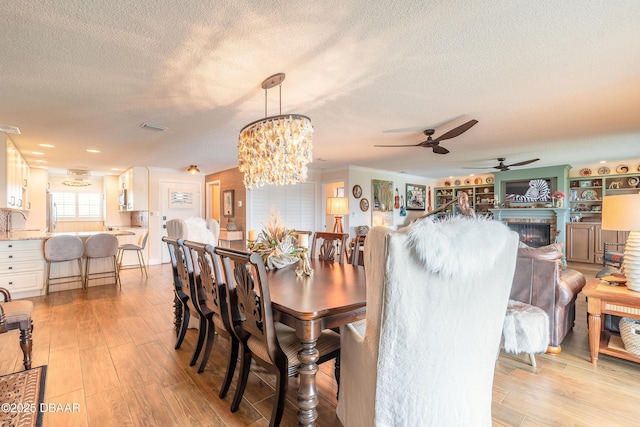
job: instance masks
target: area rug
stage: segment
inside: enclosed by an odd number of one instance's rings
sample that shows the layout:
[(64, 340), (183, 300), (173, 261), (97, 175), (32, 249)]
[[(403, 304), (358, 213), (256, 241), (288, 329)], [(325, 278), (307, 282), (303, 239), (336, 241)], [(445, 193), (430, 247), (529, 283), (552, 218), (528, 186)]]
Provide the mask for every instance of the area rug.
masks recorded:
[(33, 426), (42, 427), (42, 414), (39, 410), (40, 403), (44, 400), (46, 373), (47, 365), (28, 370), (2, 376), (0, 376), (0, 426), (21, 427)]

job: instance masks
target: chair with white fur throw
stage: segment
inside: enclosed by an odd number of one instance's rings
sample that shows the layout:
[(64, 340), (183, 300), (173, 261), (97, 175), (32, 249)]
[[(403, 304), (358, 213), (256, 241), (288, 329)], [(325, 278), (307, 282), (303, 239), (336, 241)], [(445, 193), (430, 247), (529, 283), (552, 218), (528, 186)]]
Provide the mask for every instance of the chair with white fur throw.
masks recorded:
[(0, 333), (15, 329), (20, 329), (20, 346), (24, 355), (23, 363), (26, 370), (31, 369), (32, 339), (32, 334), (33, 326), (32, 322), (33, 302), (26, 300), (12, 301), (9, 290), (0, 287), (0, 294), (4, 296), (4, 301), (0, 303)]
[(337, 415), (345, 427), (362, 426), (491, 426), (492, 387), (496, 356), (500, 345), (503, 324), (516, 262), (518, 235), (502, 223), (484, 218), (470, 218), (458, 216), (440, 221), (425, 217), (398, 232), (382, 227), (373, 227), (367, 236), (364, 252), (367, 288), (367, 319), (341, 327), (341, 379)]

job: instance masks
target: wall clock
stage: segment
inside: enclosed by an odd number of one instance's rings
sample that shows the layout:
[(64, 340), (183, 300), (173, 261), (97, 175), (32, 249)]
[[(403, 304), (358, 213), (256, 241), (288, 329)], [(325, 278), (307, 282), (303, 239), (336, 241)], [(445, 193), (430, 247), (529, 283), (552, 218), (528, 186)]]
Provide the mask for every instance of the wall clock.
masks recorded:
[(366, 198), (362, 198), (360, 202), (360, 209), (364, 212), (366, 212), (369, 208), (369, 202)]
[(359, 199), (362, 195), (362, 190), (361, 186), (357, 185), (354, 185), (352, 191), (353, 196), (357, 199)]

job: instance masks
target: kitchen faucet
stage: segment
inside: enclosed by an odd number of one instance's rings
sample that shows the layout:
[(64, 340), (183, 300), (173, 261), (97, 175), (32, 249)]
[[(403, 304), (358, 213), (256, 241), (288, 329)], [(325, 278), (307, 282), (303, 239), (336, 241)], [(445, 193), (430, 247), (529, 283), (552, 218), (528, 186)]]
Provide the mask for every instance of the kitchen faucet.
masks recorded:
[(18, 213), (25, 219), (25, 222), (27, 220), (27, 216), (26, 215), (23, 211), (17, 210), (13, 211), (12, 210), (8, 216), (8, 224), (7, 231), (12, 231), (12, 218), (13, 214)]

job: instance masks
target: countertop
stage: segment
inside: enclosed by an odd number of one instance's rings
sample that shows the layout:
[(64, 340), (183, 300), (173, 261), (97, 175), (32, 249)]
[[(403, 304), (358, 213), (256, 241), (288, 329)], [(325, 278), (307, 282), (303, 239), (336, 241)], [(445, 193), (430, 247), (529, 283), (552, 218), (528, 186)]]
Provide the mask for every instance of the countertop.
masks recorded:
[(0, 233), (0, 241), (27, 240), (43, 240), (60, 235), (70, 235), (85, 238), (96, 234), (105, 233), (117, 236), (134, 235), (135, 233), (131, 231), (123, 230), (102, 231), (80, 232), (57, 232), (51, 233), (39, 231), (29, 231), (13, 230), (15, 231)]

